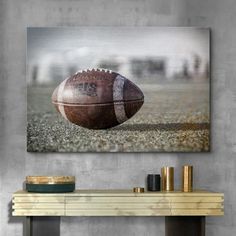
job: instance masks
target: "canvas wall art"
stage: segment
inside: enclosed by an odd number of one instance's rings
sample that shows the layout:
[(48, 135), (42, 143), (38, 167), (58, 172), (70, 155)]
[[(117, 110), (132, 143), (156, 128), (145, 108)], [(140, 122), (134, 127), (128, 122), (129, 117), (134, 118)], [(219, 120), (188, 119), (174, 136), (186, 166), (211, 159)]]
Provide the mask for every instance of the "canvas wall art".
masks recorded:
[(31, 152), (206, 152), (210, 150), (210, 33), (208, 28), (178, 27), (174, 28), (170, 27), (75, 27), (71, 28), (27, 28), (27, 150)]

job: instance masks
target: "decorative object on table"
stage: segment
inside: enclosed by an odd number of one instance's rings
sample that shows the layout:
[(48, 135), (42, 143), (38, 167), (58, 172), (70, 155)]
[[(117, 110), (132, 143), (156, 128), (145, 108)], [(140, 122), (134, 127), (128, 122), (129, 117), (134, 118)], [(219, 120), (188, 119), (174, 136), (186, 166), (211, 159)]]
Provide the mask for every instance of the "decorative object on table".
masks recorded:
[(169, 167), (165, 166), (167, 167), (162, 167), (161, 170), (161, 187), (162, 191), (174, 191), (174, 167)]
[(60, 193), (73, 192), (75, 189), (75, 177), (73, 176), (27, 176), (26, 179), (26, 189), (28, 192), (47, 193)]
[(148, 174), (147, 179), (147, 190), (150, 191), (160, 191), (161, 182), (161, 178), (159, 174)]
[[(62, 27), (51, 28), (31, 27), (27, 29), (27, 151), (34, 152), (139, 152), (208, 152), (210, 148), (210, 78), (209, 74), (210, 56), (209, 50), (210, 46), (209, 28), (179, 27), (97, 27), (83, 26), (70, 28)], [(87, 68), (107, 68), (100, 70)], [(145, 94), (145, 102), (142, 108), (143, 98)], [(51, 104), (52, 99), (57, 109)]]
[(145, 191), (143, 187), (134, 187), (133, 190), (134, 193), (144, 193)]
[(192, 192), (193, 188), (193, 166), (190, 166), (186, 165), (182, 167), (182, 191), (185, 192)]

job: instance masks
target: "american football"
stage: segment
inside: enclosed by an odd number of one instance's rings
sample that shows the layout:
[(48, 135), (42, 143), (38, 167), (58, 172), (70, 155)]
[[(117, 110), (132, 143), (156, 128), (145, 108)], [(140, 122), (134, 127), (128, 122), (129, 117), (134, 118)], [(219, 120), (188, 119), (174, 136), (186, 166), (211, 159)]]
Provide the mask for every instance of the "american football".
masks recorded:
[(80, 71), (63, 81), (54, 91), (52, 95), (52, 102), (55, 106), (58, 112), (67, 120), (77, 125), (90, 129), (108, 129), (123, 123), (135, 115), (142, 106), (144, 102), (144, 96), (141, 90), (136, 85), (126, 78), (119, 74), (110, 70), (104, 69), (89, 69)]

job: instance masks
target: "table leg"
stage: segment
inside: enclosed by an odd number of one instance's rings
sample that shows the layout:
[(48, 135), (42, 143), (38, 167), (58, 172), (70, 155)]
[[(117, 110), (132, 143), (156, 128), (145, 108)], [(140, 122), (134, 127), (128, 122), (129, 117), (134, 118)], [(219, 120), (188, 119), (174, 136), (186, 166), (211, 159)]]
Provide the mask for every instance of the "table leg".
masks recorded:
[(60, 236), (60, 217), (56, 217), (46, 216), (48, 217), (40, 216), (27, 216), (26, 219), (24, 232), (25, 236)]
[(165, 236), (205, 236), (205, 217), (203, 216), (167, 216), (169, 217), (165, 217)]

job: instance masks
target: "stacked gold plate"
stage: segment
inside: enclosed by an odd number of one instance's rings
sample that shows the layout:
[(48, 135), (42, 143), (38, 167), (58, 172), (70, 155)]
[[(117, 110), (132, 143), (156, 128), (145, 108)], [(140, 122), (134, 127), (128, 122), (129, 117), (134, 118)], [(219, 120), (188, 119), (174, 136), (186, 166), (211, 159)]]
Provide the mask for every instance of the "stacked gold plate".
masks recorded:
[(27, 176), (26, 179), (26, 189), (28, 192), (47, 193), (60, 193), (73, 192), (75, 189), (75, 177), (73, 176)]

